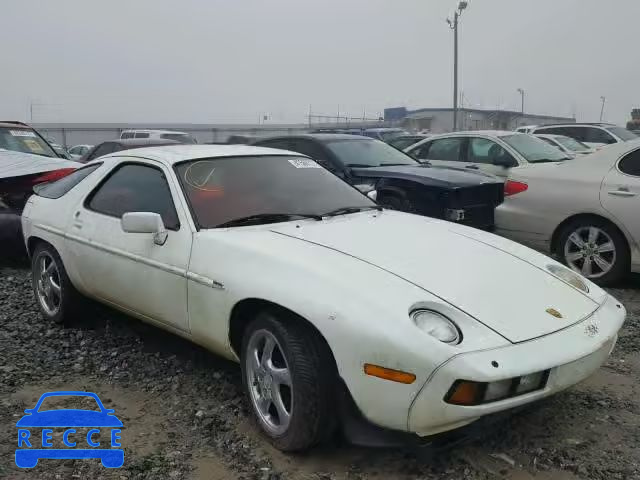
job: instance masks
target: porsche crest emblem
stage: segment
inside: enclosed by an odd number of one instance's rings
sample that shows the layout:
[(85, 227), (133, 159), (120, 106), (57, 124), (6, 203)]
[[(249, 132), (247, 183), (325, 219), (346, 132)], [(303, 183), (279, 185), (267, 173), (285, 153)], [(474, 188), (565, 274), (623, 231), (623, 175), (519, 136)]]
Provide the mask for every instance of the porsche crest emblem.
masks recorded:
[(564, 317), (562, 315), (560, 312), (553, 308), (550, 308), (546, 309), (546, 311), (547, 313), (555, 317), (560, 319)]

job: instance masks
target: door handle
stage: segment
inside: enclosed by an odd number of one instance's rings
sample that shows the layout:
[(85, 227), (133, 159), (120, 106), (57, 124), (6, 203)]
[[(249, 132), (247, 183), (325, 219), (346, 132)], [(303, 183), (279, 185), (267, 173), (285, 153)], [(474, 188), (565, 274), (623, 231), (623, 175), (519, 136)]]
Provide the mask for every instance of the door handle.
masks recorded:
[(476, 165), (467, 165), (469, 166), (465, 166), (465, 168), (478, 170), (480, 168)]
[(627, 190), (619, 189), (620, 190), (616, 190), (608, 191), (608, 194), (613, 196), (626, 197), (634, 197), (638, 194), (631, 192)]

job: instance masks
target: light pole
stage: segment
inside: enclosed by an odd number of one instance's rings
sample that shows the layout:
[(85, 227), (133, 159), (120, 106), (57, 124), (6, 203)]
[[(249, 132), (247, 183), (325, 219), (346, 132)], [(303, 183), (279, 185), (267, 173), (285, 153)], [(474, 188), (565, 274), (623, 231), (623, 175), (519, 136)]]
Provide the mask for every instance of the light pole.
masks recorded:
[(602, 103), (600, 117), (600, 122), (604, 121), (603, 120), (604, 108), (605, 110), (606, 97), (604, 96), (599, 97), (601, 98)]
[(447, 17), (447, 22), (449, 26), (454, 32), (454, 81), (453, 104), (453, 131), (457, 131), (458, 103), (458, 29), (459, 19), (463, 12), (468, 6), (468, 0), (460, 0), (454, 13), (453, 20)]
[(525, 101), (525, 90), (521, 88), (518, 88), (517, 90), (521, 95), (521, 121), (524, 121)]

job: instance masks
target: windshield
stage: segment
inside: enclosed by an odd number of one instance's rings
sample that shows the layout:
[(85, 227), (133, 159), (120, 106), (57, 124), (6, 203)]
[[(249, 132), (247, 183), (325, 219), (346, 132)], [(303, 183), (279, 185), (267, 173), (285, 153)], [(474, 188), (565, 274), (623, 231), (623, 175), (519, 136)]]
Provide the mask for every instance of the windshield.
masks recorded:
[(606, 130), (612, 133), (624, 141), (633, 141), (638, 140), (638, 136), (626, 129), (621, 127), (606, 127)]
[(590, 147), (586, 145), (581, 142), (570, 137), (562, 136), (557, 136), (553, 138), (560, 144), (566, 148), (572, 151), (578, 152), (589, 151)]
[(503, 136), (500, 138), (513, 148), (529, 162), (534, 163), (538, 162), (559, 161), (565, 160), (568, 158), (566, 154), (542, 140), (531, 135), (525, 134), (513, 134), (515, 135)]
[(389, 145), (381, 141), (365, 139), (350, 139), (346, 140), (335, 140), (329, 141), (325, 144), (336, 156), (340, 162), (346, 166), (369, 167), (375, 167), (387, 165), (419, 165), (416, 161), (404, 153)]
[(258, 156), (208, 159), (185, 162), (175, 167), (179, 180), (191, 206), (196, 222), (201, 228), (210, 229), (240, 218), (263, 214), (319, 215), (342, 208), (355, 207), (376, 207), (375, 203), (355, 189), (310, 159), (292, 156)]
[(58, 156), (52, 148), (40, 137), (32, 130), (24, 128), (0, 127), (0, 149), (8, 150), (31, 154), (41, 155), (49, 157), (58, 158)]

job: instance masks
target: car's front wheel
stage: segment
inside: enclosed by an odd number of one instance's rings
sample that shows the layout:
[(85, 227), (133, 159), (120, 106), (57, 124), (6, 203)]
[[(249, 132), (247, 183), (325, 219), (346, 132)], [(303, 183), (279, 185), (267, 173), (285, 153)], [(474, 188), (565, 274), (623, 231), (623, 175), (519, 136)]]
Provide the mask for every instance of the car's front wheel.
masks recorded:
[(244, 387), (248, 396), (258, 425), (275, 447), (283, 451), (300, 451), (310, 448), (329, 437), (336, 422), (331, 409), (335, 380), (335, 370), (332, 356), (320, 335), (300, 319), (277, 311), (262, 312), (246, 329), (243, 337), (241, 361)]
[(628, 246), (625, 238), (617, 229), (606, 221), (595, 218), (577, 220), (566, 225), (559, 236), (556, 251), (563, 263), (592, 281), (604, 286), (613, 284), (618, 281), (628, 272), (630, 265), (630, 255)]
[(80, 296), (71, 283), (60, 257), (55, 249), (50, 244), (41, 243), (36, 246), (32, 256), (32, 280), (33, 288), (42, 316), (47, 320), (60, 324), (71, 319), (78, 311), (80, 300)]

